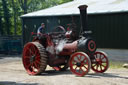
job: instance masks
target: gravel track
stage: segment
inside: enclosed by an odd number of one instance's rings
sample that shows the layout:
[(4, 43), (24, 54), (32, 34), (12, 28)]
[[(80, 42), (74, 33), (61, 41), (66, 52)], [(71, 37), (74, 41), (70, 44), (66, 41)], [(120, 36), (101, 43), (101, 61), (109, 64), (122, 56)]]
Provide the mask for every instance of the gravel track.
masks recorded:
[[(22, 66), (22, 61), (20, 57), (10, 58), (10, 57), (8, 58), (4, 58), (0, 59), (0, 85), (127, 85), (128, 83), (128, 69), (121, 68), (119, 69), (108, 69), (108, 71), (104, 73), (95, 73), (92, 71), (91, 71), (86, 75), (83, 77), (78, 77), (71, 73), (70, 70), (64, 71), (65, 72), (60, 72), (54, 71), (51, 67), (47, 67), (47, 71), (39, 76), (32, 76), (28, 75), (24, 69), (23, 64)], [(3, 62), (5, 63), (2, 63)]]
[[(78, 77), (71, 73), (69, 68), (67, 71), (61, 72), (54, 71), (52, 68), (47, 66), (46, 72), (38, 76), (31, 76), (27, 74), (23, 66), (22, 61), (21, 55), (15, 56), (10, 56), (0, 55), (0, 85), (128, 85), (128, 69), (123, 68), (115, 69), (110, 69), (110, 68), (104, 73), (94, 73), (91, 69), (90, 72), (88, 74), (83, 77)], [(117, 50), (103, 49), (99, 49), (105, 51), (108, 55), (109, 56), (109, 60), (115, 61), (119, 61), (128, 62), (128, 50)]]

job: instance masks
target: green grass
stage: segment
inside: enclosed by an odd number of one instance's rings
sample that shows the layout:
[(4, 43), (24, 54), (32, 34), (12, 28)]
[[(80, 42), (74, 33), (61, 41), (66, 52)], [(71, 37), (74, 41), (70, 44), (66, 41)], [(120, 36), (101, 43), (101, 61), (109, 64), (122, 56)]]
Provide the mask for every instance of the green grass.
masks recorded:
[(123, 68), (123, 66), (124, 62), (114, 61), (109, 61), (109, 67), (113, 69)]

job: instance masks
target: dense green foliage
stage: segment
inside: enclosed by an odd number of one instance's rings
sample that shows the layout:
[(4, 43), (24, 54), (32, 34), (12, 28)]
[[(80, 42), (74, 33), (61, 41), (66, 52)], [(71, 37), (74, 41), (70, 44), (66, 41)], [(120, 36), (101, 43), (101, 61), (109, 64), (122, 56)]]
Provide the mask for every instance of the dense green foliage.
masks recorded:
[(21, 23), (20, 16), (27, 13), (35, 11), (42, 9), (43, 9), (57, 5), (71, 1), (74, 1), (72, 0), (0, 0), (0, 36), (5, 35), (21, 35)]

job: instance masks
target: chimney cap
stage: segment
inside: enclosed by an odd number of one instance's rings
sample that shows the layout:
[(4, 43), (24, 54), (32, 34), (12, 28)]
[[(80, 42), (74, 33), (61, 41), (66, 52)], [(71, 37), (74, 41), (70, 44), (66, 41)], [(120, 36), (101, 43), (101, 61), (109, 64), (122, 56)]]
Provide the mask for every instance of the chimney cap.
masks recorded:
[(85, 5), (80, 5), (78, 8), (81, 10), (84, 10), (89, 6)]

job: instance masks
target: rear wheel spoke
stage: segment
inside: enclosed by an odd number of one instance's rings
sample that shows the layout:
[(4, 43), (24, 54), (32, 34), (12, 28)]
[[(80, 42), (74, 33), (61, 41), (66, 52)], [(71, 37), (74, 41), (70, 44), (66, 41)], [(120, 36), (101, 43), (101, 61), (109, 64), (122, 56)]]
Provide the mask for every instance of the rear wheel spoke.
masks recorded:
[(35, 62), (38, 64), (40, 64), (40, 61), (36, 60)]
[(39, 68), (38, 64), (35, 62), (34, 64), (35, 68)]
[(26, 54), (30, 56), (32, 56), (31, 51), (31, 49), (27, 48), (26, 49), (27, 54), (26, 52)]
[(31, 59), (27, 57), (23, 59), (26, 61), (27, 62)]
[(39, 61), (40, 60), (40, 56), (36, 56), (36, 58), (35, 59)]
[(31, 64), (29, 64), (28, 66), (27, 64), (27, 68), (31, 67)]

